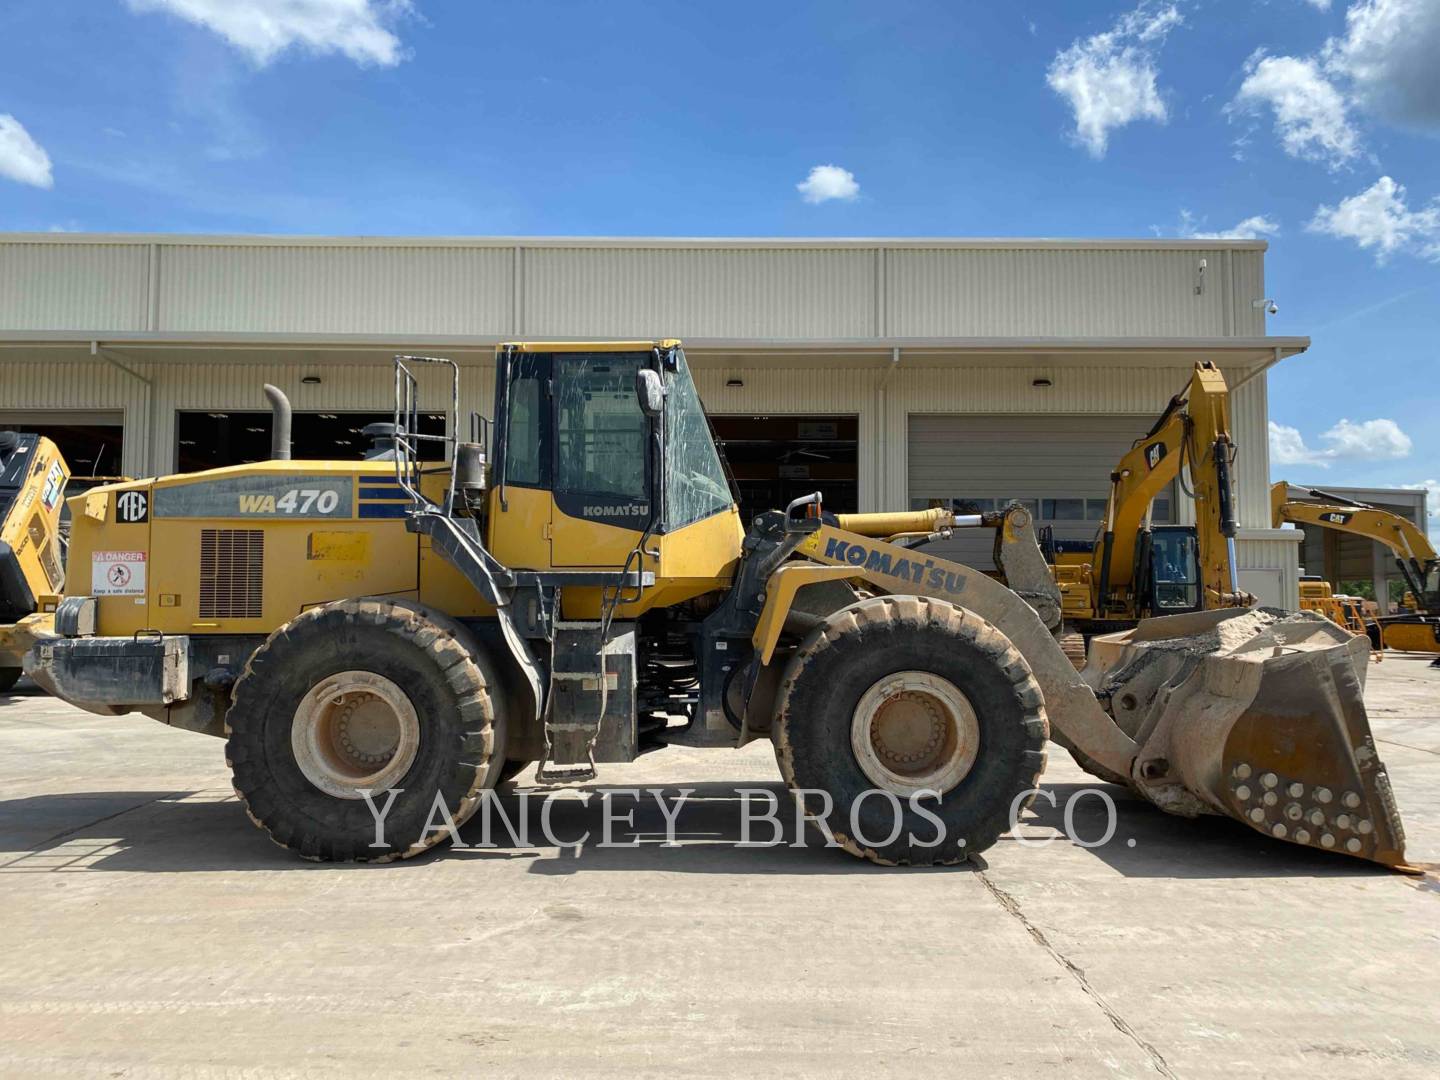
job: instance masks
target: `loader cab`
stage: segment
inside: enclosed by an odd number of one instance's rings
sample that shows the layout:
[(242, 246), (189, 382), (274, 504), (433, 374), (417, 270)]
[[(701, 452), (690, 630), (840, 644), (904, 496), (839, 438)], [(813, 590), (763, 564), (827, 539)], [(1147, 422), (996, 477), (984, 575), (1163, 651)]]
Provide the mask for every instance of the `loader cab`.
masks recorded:
[(1141, 608), (1157, 616), (1201, 611), (1203, 592), (1201, 585), (1197, 530), (1192, 526), (1155, 526), (1143, 535), (1137, 552), (1142, 564), (1137, 579), (1142, 584)]
[[(681, 532), (717, 547), (730, 559), (738, 555), (740, 530), (735, 496), (725, 472), (683, 352), (677, 341), (582, 344), (518, 343), (501, 347), (497, 354), (495, 450), (487, 519), (487, 548), (506, 566), (539, 569), (620, 568), (644, 538), (647, 550), (673, 549)], [(653, 400), (645, 401), (640, 387), (649, 384)]]

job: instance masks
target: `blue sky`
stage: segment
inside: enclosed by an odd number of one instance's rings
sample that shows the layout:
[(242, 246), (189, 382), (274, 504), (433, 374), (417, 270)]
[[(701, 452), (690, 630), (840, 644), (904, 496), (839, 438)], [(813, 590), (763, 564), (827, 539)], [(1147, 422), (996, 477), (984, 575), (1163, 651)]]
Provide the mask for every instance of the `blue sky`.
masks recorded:
[(1315, 483), (1406, 485), (1440, 481), (1440, 15), (1440, 0), (1273, 0), (966, 4), (913, 0), (860, 3), (488, 2), (480, 0), (10, 0), (0, 5), (0, 229), (405, 234), (1141, 236), (1239, 232), (1269, 238), (1268, 290), (1280, 305), (1269, 331), (1313, 336), (1311, 352), (1281, 365), (1270, 378), (1278, 476)]

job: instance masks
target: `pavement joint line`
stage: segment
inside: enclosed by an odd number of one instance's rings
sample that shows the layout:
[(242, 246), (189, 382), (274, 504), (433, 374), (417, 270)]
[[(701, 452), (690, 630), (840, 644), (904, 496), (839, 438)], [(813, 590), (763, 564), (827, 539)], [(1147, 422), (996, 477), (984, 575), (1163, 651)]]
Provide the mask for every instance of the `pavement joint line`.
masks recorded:
[(157, 803), (182, 793), (181, 788), (175, 791), (167, 792), (156, 797), (133, 805), (83, 824), (61, 831), (39, 842), (41, 846), (50, 844), (85, 831), (95, 826), (114, 819), (134, 811)]
[(1440, 755), (1440, 750), (1436, 750), (1417, 746), (1392, 739), (1386, 739), (1377, 737), (1376, 740), (1378, 742), (1401, 747), (1419, 752), (1435, 755)]
[(1146, 1054), (1156, 1072), (1170, 1080), (1178, 1080), (1177, 1074), (1173, 1071), (1157, 1048), (1141, 1036), (1106, 1000), (1090, 982), (1082, 970), (1055, 947), (1041, 929), (1024, 914), (1015, 898), (995, 884), (984, 870), (978, 870), (977, 876), (986, 889), (1001, 907), (1018, 922), (1038, 945), (1071, 976), (1084, 994), (1092, 1000), (1115, 1028)]

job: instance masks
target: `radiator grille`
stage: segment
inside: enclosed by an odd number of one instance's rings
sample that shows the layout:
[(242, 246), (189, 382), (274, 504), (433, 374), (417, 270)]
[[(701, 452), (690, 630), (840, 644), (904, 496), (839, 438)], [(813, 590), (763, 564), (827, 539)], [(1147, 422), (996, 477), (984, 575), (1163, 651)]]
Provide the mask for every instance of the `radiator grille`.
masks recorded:
[(202, 529), (201, 534), (199, 616), (206, 619), (257, 618), (262, 617), (263, 581), (263, 529)]

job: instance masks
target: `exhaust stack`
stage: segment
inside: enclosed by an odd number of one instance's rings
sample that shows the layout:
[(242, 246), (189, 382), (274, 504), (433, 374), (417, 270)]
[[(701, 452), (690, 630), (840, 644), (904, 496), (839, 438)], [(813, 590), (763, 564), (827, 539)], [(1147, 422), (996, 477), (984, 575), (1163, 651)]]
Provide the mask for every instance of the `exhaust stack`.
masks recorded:
[(291, 460), (292, 407), (286, 394), (276, 386), (267, 383), (263, 385), (263, 390), (270, 404), (272, 415), (272, 460)]

